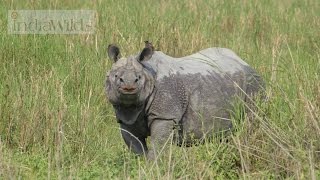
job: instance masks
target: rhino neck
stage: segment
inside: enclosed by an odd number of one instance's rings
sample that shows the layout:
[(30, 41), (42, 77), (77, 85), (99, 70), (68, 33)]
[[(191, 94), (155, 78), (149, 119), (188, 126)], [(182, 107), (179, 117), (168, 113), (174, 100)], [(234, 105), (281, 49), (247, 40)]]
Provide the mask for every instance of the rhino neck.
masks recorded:
[(128, 106), (114, 105), (115, 112), (119, 123), (123, 123), (127, 125), (131, 125), (135, 123), (137, 121), (144, 118), (144, 107), (146, 106), (142, 105), (136, 106), (137, 105)]
[(153, 99), (154, 89), (156, 88), (153, 88), (152, 91), (147, 97), (144, 102), (140, 103), (141, 104), (126, 105), (122, 104), (118, 105), (113, 105), (116, 115), (117, 118), (119, 123), (123, 123), (127, 125), (132, 125), (138, 121), (145, 121), (145, 117), (146, 113), (147, 112), (150, 105), (150, 101), (154, 100)]

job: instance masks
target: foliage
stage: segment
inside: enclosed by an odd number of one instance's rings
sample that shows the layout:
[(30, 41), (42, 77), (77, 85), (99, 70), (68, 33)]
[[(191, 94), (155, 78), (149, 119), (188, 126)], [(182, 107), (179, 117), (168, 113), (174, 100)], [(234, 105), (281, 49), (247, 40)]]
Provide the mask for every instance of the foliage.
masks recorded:
[[(288, 0), (278, 1), (232, 0), (228, 1), (208, 0), (128, 1), (124, 0), (90, 1), (77, 1), (73, 0), (61, 1), (16, 1), (2, 0), (0, 4), (0, 118), (0, 177), (6, 178), (49, 179), (96, 179), (227, 179), (250, 178), (254, 179), (273, 178), (315, 179), (320, 178), (320, 32), (320, 2), (316, 0)], [(267, 102), (258, 102), (251, 113), (243, 115), (240, 108), (234, 111), (235, 132), (229, 137), (229, 142), (221, 142), (217, 139), (199, 146), (184, 148), (171, 146), (163, 158), (154, 163), (146, 161), (143, 157), (137, 157), (128, 151), (121, 138), (111, 105), (107, 103), (104, 91), (105, 72), (109, 69), (111, 64), (106, 57), (106, 47), (108, 43), (118, 43), (125, 56), (137, 52), (143, 47), (145, 39), (152, 41), (157, 49), (175, 57), (184, 56), (208, 47), (226, 47), (232, 49), (262, 74), (266, 82)], [(7, 35), (7, 11), (11, 9), (92, 9), (97, 11), (99, 21), (95, 35)]]

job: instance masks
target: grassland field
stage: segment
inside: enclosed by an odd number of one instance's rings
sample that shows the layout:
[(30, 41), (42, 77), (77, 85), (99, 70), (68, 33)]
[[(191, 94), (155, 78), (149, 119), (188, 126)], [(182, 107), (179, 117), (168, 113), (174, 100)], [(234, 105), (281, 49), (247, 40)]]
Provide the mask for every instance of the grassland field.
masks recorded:
[[(280, 1), (258, 0), (229, 0), (225, 1), (211, 0), (151, 0), (147, 1), (137, 0), (94, 0), (90, 1), (78, 0), (59, 1), (55, 0), (0, 0), (0, 179), (320, 179), (320, 0), (284, 0)], [(106, 48), (109, 43), (117, 43), (125, 56), (138, 52), (144, 45), (144, 40), (151, 40), (157, 49), (175, 57), (185, 56), (207, 47), (227, 47), (234, 51), (262, 75), (266, 83), (267, 102), (257, 102), (252, 118), (241, 114), (241, 107), (235, 109), (233, 120), (236, 127), (228, 143), (214, 140), (203, 145), (187, 148), (170, 146), (167, 154), (157, 162), (152, 163), (129, 152), (121, 137), (112, 107), (107, 101), (104, 90), (105, 73), (112, 65), (106, 54)], [(7, 28), (8, 10), (45, 10), (71, 10), (88, 9), (97, 11), (98, 21), (95, 34), (57, 35), (44, 35), (36, 34), (22, 35), (8, 34)]]

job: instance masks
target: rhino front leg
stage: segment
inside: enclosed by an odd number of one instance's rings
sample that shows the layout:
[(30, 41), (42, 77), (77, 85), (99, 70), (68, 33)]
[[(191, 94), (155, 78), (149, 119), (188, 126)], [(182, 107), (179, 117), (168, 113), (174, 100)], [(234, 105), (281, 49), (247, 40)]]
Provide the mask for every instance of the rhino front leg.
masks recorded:
[(148, 152), (147, 157), (149, 160), (155, 160), (158, 154), (165, 145), (171, 144), (171, 140), (168, 138), (172, 138), (173, 133), (174, 121), (170, 120), (155, 120), (151, 125), (150, 129), (151, 135), (150, 133), (151, 138), (150, 143), (150, 147)]
[(121, 132), (122, 136), (126, 144), (129, 148), (130, 150), (136, 154), (141, 155), (146, 154), (148, 150), (147, 149), (145, 138), (137, 137), (129, 131), (123, 128), (122, 127)]

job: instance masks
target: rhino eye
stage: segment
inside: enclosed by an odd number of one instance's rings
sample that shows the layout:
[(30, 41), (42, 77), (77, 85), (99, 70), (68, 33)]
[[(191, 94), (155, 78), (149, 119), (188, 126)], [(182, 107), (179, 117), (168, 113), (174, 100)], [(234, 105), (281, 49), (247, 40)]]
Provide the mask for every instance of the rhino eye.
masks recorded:
[(138, 79), (141, 79), (141, 76), (139, 74)]
[(117, 76), (119, 75), (115, 75), (115, 78), (119, 77)]

